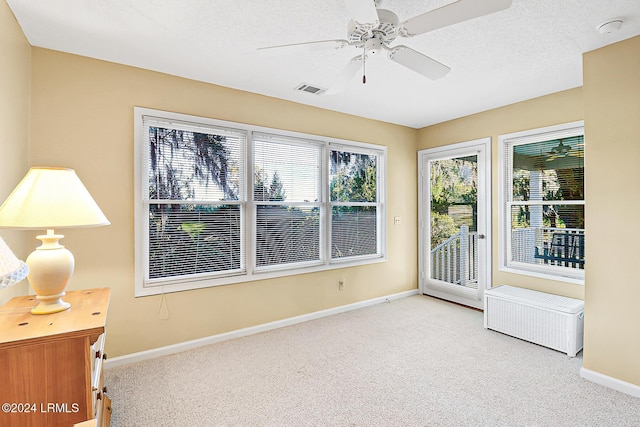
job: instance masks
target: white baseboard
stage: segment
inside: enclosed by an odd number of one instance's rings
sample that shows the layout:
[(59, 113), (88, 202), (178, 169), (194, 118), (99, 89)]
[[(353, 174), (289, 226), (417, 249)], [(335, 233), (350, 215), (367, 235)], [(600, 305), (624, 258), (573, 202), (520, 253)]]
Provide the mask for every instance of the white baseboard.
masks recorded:
[(581, 377), (590, 381), (635, 397), (640, 398), (640, 386), (617, 379), (588, 369), (584, 368), (580, 368), (580, 375)]
[(107, 369), (182, 352), (204, 346), (271, 330), (321, 318), (378, 304), (419, 294), (419, 289), (407, 291), (390, 295), (333, 308), (310, 313), (303, 315), (246, 328), (189, 341), (130, 354), (107, 359), (104, 367)]

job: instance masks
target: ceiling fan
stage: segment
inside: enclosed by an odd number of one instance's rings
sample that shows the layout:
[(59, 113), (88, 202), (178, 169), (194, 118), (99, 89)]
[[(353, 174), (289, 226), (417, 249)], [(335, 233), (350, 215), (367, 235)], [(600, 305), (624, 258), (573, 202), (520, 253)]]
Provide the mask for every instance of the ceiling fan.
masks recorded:
[(550, 149), (546, 159), (547, 162), (562, 158), (569, 156), (576, 157), (584, 157), (584, 149), (578, 147), (584, 147), (584, 143), (578, 143), (573, 146), (569, 142), (575, 142), (575, 140), (580, 140), (580, 138), (568, 138), (563, 140), (568, 141), (567, 145), (563, 144), (562, 138), (559, 142), (558, 145)]
[[(325, 40), (259, 48), (258, 52), (269, 53), (291, 54), (307, 51), (353, 47), (360, 50), (359, 54), (351, 59), (339, 74), (326, 93), (335, 93), (343, 91), (358, 71), (364, 67), (368, 58), (377, 55), (382, 51), (386, 51), (389, 59), (433, 80), (443, 77), (450, 71), (449, 67), (415, 50), (403, 45), (390, 46), (396, 39), (402, 37), (411, 37), (509, 8), (513, 0), (459, 0), (401, 22), (394, 12), (384, 9), (376, 9), (381, 0), (344, 0), (352, 19), (349, 21), (347, 39)], [(363, 83), (366, 83), (366, 74), (363, 72)]]

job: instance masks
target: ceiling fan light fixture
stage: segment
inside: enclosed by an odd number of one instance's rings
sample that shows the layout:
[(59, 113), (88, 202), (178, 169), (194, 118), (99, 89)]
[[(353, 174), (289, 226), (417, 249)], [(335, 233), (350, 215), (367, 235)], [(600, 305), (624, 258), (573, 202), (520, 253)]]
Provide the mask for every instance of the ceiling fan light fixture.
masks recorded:
[(364, 45), (364, 50), (365, 48), (367, 54), (375, 55), (376, 54), (381, 50), (382, 46), (382, 45), (381, 41), (377, 38), (372, 38), (368, 40), (367, 40)]
[(564, 145), (561, 140), (558, 145), (550, 150), (550, 154), (551, 153), (558, 156), (566, 156), (571, 149), (571, 145)]

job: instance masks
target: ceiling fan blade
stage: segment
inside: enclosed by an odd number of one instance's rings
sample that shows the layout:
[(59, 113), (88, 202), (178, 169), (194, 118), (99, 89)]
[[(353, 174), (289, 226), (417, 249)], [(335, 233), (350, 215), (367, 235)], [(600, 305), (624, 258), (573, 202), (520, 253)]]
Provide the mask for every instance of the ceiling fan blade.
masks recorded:
[(349, 45), (349, 42), (345, 40), (326, 40), (322, 41), (308, 42), (258, 48), (256, 52), (266, 55), (285, 55), (308, 52), (333, 49), (337, 50)]
[(363, 64), (362, 59), (362, 55), (358, 55), (350, 60), (337, 77), (326, 93), (329, 94), (333, 94), (343, 92), (356, 74), (362, 67)]
[(513, 0), (459, 0), (452, 3), (417, 16), (404, 21), (400, 26), (400, 31), (403, 36), (409, 37), (424, 33), (475, 18), (497, 12), (509, 8)]
[(450, 70), (450, 68), (431, 58), (405, 46), (398, 46), (393, 48), (389, 54), (390, 59), (430, 79), (435, 80), (445, 76)]
[(346, 6), (349, 11), (351, 18), (356, 22), (360, 24), (370, 24), (374, 25), (379, 23), (379, 19), (374, 0), (344, 0)]

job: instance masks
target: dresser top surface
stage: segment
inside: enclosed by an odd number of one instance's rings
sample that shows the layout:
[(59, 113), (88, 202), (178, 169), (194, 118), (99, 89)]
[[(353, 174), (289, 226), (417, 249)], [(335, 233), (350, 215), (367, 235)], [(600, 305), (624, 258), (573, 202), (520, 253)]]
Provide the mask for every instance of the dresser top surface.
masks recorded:
[(68, 291), (62, 300), (71, 303), (71, 308), (57, 313), (38, 315), (31, 314), (31, 309), (37, 305), (38, 301), (34, 295), (23, 296), (14, 298), (0, 308), (0, 348), (12, 346), (18, 341), (25, 342), (33, 340), (43, 340), (52, 339), (61, 335), (91, 335), (104, 330), (110, 295), (110, 288), (98, 288), (73, 291)]

